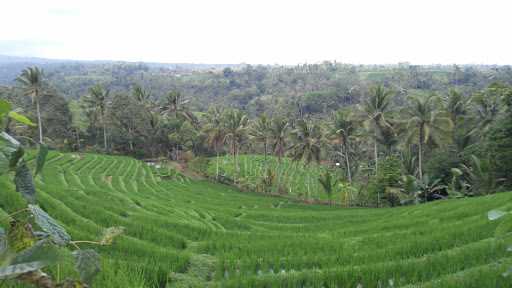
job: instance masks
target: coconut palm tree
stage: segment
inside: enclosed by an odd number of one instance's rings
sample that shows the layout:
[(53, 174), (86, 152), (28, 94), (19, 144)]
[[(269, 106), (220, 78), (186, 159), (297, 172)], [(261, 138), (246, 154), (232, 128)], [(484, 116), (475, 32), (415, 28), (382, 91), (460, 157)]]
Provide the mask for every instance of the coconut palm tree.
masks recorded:
[(234, 181), (236, 184), (237, 176), (239, 173), (238, 160), (238, 156), (240, 148), (247, 135), (248, 119), (246, 114), (239, 110), (235, 109), (231, 109), (226, 111), (223, 118), (225, 133), (224, 140), (230, 145), (230, 149), (232, 154), (235, 168), (235, 177)]
[(225, 140), (225, 130), (223, 126), (223, 111), (216, 106), (212, 106), (214, 107), (210, 107), (205, 115), (204, 133), (206, 133), (208, 145), (214, 149), (216, 153), (216, 177), (218, 180), (219, 174), (219, 154), (221, 150)]
[(468, 113), (468, 109), (471, 98), (465, 97), (461, 93), (454, 89), (451, 89), (445, 97), (443, 103), (444, 109), (451, 121), (454, 127), (452, 131), (452, 140), (456, 147), (457, 151), (461, 151), (471, 143), (472, 137), (477, 131), (475, 125), (466, 125), (469, 124), (465, 119), (470, 119)]
[(198, 123), (197, 117), (190, 111), (186, 105), (191, 101), (184, 98), (179, 91), (172, 91), (168, 93), (165, 99), (165, 103), (161, 108), (162, 114), (167, 115), (174, 115), (175, 119), (180, 117), (188, 121), (197, 127)]
[(333, 114), (330, 134), (336, 138), (339, 143), (340, 147), (340, 155), (344, 156), (347, 173), (347, 178), (350, 183), (352, 183), (351, 167), (350, 162), (350, 144), (349, 142), (355, 131), (356, 127), (356, 123), (353, 119), (351, 115), (348, 111), (339, 110)]
[(108, 103), (110, 91), (109, 89), (105, 89), (102, 85), (97, 84), (89, 89), (89, 93), (84, 99), (84, 103), (90, 112), (91, 112), (95, 115), (94, 118), (99, 120), (100, 124), (102, 125), (103, 131), (104, 149), (106, 153), (108, 150), (107, 134), (106, 119), (106, 114)]
[(264, 152), (264, 158), (266, 163), (268, 151), (268, 143), (271, 135), (270, 132), (271, 124), (271, 120), (263, 113), (259, 118), (252, 123), (251, 127), (249, 127), (248, 134), (251, 139), (263, 144)]
[(444, 108), (448, 114), (455, 128), (456, 127), (459, 119), (467, 114), (467, 109), (469, 102), (469, 98), (466, 99), (461, 93), (454, 89), (451, 89), (448, 93), (444, 99)]
[(363, 102), (361, 108), (367, 118), (371, 123), (373, 127), (374, 133), (374, 149), (375, 169), (375, 173), (377, 173), (378, 167), (378, 133), (379, 125), (385, 125), (385, 115), (390, 109), (392, 96), (394, 95), (392, 91), (387, 89), (381, 85), (378, 85), (371, 88), (369, 95)]
[(273, 152), (278, 158), (280, 164), (286, 150), (286, 145), (289, 127), (289, 123), (287, 119), (278, 117), (271, 120), (270, 131), (270, 141)]
[(132, 93), (133, 96), (139, 104), (143, 105), (146, 109), (150, 109), (152, 105), (151, 100), (151, 93), (140, 86), (136, 84), (133, 88)]
[(41, 116), (40, 107), (40, 97), (42, 97), (44, 92), (45, 84), (43, 80), (44, 75), (43, 70), (37, 67), (30, 67), (23, 70), (20, 75), (16, 79), (16, 81), (21, 84), (21, 85), (24, 90), (25, 95), (30, 96), (33, 104), (34, 102), (36, 106), (36, 111), (38, 124), (39, 136), (39, 143), (43, 143), (43, 132)]
[(418, 170), (420, 181), (423, 177), (423, 160), (424, 146), (428, 141), (432, 141), (435, 143), (440, 143), (442, 137), (451, 130), (453, 124), (449, 117), (446, 117), (441, 114), (436, 104), (437, 97), (432, 95), (424, 97), (411, 97), (409, 107), (407, 107), (405, 112), (410, 116), (410, 118), (407, 125), (409, 133), (408, 141), (415, 140), (418, 142)]
[(322, 145), (323, 141), (323, 135), (322, 130), (319, 124), (310, 121), (304, 120), (299, 120), (297, 123), (297, 127), (292, 132), (293, 141), (294, 143), (291, 148), (294, 161), (295, 160), (304, 160), (305, 164), (309, 164), (314, 160), (318, 163), (320, 162), (321, 150)]

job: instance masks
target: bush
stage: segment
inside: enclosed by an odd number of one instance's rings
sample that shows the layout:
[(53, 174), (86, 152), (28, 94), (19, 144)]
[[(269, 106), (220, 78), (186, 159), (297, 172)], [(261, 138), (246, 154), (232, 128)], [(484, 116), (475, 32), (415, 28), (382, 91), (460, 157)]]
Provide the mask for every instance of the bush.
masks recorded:
[(189, 161), (188, 166), (188, 167), (194, 171), (203, 175), (207, 175), (210, 160), (209, 158), (201, 157), (196, 157)]

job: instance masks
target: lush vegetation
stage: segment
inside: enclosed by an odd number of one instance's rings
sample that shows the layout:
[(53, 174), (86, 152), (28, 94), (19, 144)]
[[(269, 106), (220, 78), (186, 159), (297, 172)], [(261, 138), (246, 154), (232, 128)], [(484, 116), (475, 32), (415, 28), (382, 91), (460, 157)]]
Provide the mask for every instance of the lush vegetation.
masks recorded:
[[(161, 66), (102, 63), (52, 68), (47, 72), (37, 67), (24, 68), (8, 86), (0, 87), (0, 200), (1, 216), (0, 249), (1, 278), (13, 278), (44, 287), (88, 287), (97, 271), (97, 251), (101, 252), (103, 272), (93, 281), (98, 287), (330, 287), (435, 286), (506, 287), (510, 282), (506, 275), (512, 260), (506, 255), (510, 225), (508, 192), (512, 187), (512, 75), (510, 67), (472, 66), (358, 66), (328, 63), (291, 67), (269, 66), (241, 66), (176, 72)], [(18, 258), (40, 248), (44, 240), (66, 253), (88, 259), (87, 264), (63, 265), (61, 260), (18, 263)], [(103, 245), (122, 232), (127, 229), (116, 245), (107, 248)], [(10, 280), (4, 284), (12, 288), (21, 285)], [(39, 156), (23, 151), (38, 148)], [(83, 267), (94, 267), (84, 278)], [(50, 278), (53, 286), (40, 284)], [(42, 169), (49, 148), (47, 166)], [(27, 245), (13, 249), (19, 242)]]
[[(35, 178), (40, 206), (56, 218), (74, 239), (92, 239), (107, 227), (122, 226), (126, 229), (113, 246), (97, 247), (93, 244), (81, 244), (82, 248), (93, 247), (102, 254), (102, 270), (93, 282), (96, 287), (354, 287), (375, 287), (379, 285), (387, 287), (510, 287), (510, 280), (506, 272), (512, 261), (507, 251), (512, 218), (502, 213), (512, 210), (510, 192), (482, 197), (432, 202), (426, 205), (376, 209), (366, 208), (339, 209), (327, 206), (308, 205), (274, 197), (264, 197), (254, 193), (241, 193), (228, 186), (202, 181), (165, 180), (155, 175), (152, 166), (128, 157), (51, 152), (41, 175)], [(24, 202), (6, 176), (0, 179), (1, 216), (24, 207)], [(48, 272), (52, 275), (73, 275), (72, 266), (61, 266), (59, 272), (55, 266)], [(21, 287), (6, 281), (5, 287)]]

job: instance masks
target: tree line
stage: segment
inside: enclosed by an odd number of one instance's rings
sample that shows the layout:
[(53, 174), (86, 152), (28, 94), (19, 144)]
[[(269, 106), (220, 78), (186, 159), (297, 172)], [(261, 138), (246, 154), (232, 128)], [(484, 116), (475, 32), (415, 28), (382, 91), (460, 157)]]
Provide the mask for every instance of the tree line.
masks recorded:
[[(385, 82), (359, 88), (357, 97), (334, 104), (313, 93), (306, 93), (281, 114), (265, 109), (260, 113), (254, 114), (236, 105), (221, 104), (211, 105), (205, 112), (194, 109), (191, 97), (175, 89), (169, 90), (164, 97), (155, 97), (149, 87), (133, 84), (129, 92), (112, 91), (106, 85), (94, 84), (79, 99), (67, 100), (47, 81), (42, 70), (36, 67), (24, 69), (17, 79), (17, 85), (5, 88), (1, 95), (38, 122), (37, 128), (19, 127), (10, 122), (5, 124), (6, 130), (33, 142), (47, 143), (56, 148), (75, 151), (91, 151), (132, 155), (139, 158), (165, 158), (186, 162), (203, 157), (210, 157), (228, 154), (234, 159), (235, 171), (239, 170), (237, 158), (241, 153), (271, 155), (278, 158), (289, 157), (305, 165), (325, 165), (330, 168), (321, 182), (327, 193), (336, 182), (355, 190), (366, 199), (361, 205), (396, 205), (414, 201), (428, 201), (439, 198), (480, 195), (492, 193), (512, 187), (512, 179), (509, 172), (512, 155), (512, 87), (504, 82), (497, 81), (470, 93), (453, 88), (443, 92), (424, 90), (405, 91)], [(319, 106), (336, 108), (323, 109), (321, 113), (312, 113), (302, 100), (305, 96)], [(225, 69), (224, 73), (229, 78), (233, 72)], [(238, 185), (240, 180), (235, 175), (233, 182)], [(217, 162), (217, 176), (221, 170)], [(261, 177), (271, 177), (268, 173)]]

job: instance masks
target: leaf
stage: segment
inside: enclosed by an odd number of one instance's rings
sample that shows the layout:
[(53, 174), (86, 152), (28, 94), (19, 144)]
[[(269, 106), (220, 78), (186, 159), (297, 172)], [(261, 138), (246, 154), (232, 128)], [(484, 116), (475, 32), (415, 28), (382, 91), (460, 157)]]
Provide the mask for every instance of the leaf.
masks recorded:
[(5, 132), (1, 132), (0, 135), (0, 139), (4, 140), (2, 141), (7, 141), (11, 146), (15, 146), (16, 147), (20, 146), (19, 140), (18, 142), (15, 138), (14, 138)]
[(0, 175), (7, 173), (9, 170), (9, 162), (6, 156), (2, 153), (0, 153)]
[(0, 268), (0, 279), (6, 279), (13, 278), (21, 274), (22, 274), (38, 270), (46, 266), (46, 263), (41, 261), (36, 261), (34, 262), (24, 263), (20, 264), (12, 265), (6, 267)]
[(7, 236), (10, 249), (17, 253), (31, 247), (35, 244), (36, 240), (32, 232), (32, 228), (29, 223), (24, 222), (15, 220), (13, 220), (10, 224), (9, 232)]
[(496, 220), (502, 217), (508, 213), (498, 210), (492, 210), (488, 212), (488, 218), (491, 222), (492, 221)]
[(55, 220), (44, 211), (36, 205), (29, 205), (28, 207), (35, 218), (35, 221), (40, 228), (44, 231), (48, 233), (53, 242), (59, 245), (63, 246), (67, 244), (71, 241), (71, 238), (64, 228), (58, 224)]
[(6, 114), (11, 110), (11, 104), (8, 102), (4, 100), (0, 100), (0, 117), (2, 117)]
[(39, 144), (39, 149), (36, 161), (36, 169), (34, 174), (36, 175), (41, 172), (44, 166), (48, 152), (48, 146), (45, 144)]
[(7, 245), (7, 236), (4, 229), (0, 227), (0, 256), (5, 252), (6, 252), (8, 246)]
[(3, 131), (0, 135), (0, 154), (2, 154), (4, 161), (7, 161), (7, 166), (5, 162), (3, 163), (4, 167), (12, 169), (15, 168), (19, 160), (23, 154), (23, 150), (19, 143), (19, 142)]
[(22, 158), (24, 154), (24, 150), (20, 145), (14, 152), (10, 154), (9, 164), (9, 168), (11, 169), (15, 169)]
[(37, 126), (37, 125), (33, 123), (30, 119), (25, 116), (13, 111), (10, 111), (8, 114), (9, 117), (14, 120), (18, 122), (32, 127)]
[(34, 184), (32, 175), (30, 170), (23, 160), (20, 165), (16, 169), (14, 181), (16, 186), (16, 191), (20, 192), (25, 199), (30, 203), (35, 203), (36, 197), (36, 190)]
[(75, 259), (75, 269), (80, 275), (80, 280), (86, 284), (90, 285), (93, 279), (101, 269), (100, 264), (100, 258), (97, 252), (91, 249), (85, 249), (83, 250), (77, 250), (73, 252)]
[(101, 245), (111, 245), (113, 242), (114, 238), (115, 238), (123, 233), (125, 228), (120, 226), (115, 226), (117, 227), (110, 227), (104, 230), (103, 236), (102, 237), (100, 241), (99, 241)]
[(39, 241), (31, 247), (22, 251), (15, 256), (11, 264), (19, 264), (39, 261), (44, 262), (48, 265), (55, 263), (61, 258), (61, 254), (58, 248), (54, 245), (47, 239)]

